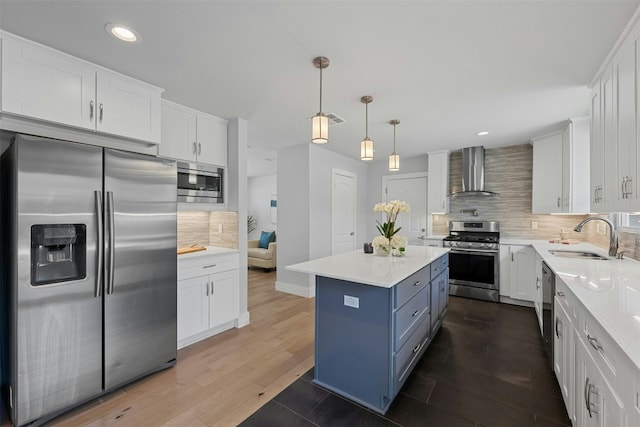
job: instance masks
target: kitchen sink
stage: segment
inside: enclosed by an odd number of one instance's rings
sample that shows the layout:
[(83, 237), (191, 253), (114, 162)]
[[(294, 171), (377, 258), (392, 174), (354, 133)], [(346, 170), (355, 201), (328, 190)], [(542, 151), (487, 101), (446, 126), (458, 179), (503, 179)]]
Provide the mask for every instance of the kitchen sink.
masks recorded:
[(610, 258), (591, 252), (580, 251), (564, 250), (548, 250), (553, 255), (559, 257), (579, 259), (607, 260), (611, 259)]

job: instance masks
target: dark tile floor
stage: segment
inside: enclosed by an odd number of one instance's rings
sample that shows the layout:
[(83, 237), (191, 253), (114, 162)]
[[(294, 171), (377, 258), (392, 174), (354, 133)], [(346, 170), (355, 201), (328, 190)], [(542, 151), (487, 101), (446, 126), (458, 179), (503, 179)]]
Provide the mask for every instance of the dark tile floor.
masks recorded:
[(561, 398), (560, 390), (545, 354), (534, 310), (530, 308), (450, 297), (449, 308), (442, 327), (385, 415), (381, 416), (313, 384), (313, 368), (308, 372), (243, 422), (240, 426), (351, 426), (470, 426), (474, 427), (505, 426), (571, 426)]

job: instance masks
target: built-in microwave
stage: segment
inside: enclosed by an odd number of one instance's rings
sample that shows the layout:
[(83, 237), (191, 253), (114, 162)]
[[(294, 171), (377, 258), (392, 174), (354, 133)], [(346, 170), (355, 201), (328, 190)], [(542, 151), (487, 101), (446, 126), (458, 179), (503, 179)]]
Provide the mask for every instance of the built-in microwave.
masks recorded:
[(224, 169), (214, 166), (193, 163), (177, 162), (177, 202), (206, 203), (224, 204), (224, 199), (223, 189), (224, 187)]

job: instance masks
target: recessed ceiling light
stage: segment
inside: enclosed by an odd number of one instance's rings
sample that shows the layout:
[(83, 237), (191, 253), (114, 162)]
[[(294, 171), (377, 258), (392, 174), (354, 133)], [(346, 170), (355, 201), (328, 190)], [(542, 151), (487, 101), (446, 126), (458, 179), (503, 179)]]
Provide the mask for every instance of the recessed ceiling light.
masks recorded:
[(476, 134), (479, 136), (484, 136), (489, 134), (489, 132), (487, 131), (481, 131)]
[(108, 33), (114, 37), (118, 38), (120, 40), (130, 43), (140, 43), (141, 39), (139, 35), (133, 30), (122, 25), (116, 24), (108, 24), (104, 27)]

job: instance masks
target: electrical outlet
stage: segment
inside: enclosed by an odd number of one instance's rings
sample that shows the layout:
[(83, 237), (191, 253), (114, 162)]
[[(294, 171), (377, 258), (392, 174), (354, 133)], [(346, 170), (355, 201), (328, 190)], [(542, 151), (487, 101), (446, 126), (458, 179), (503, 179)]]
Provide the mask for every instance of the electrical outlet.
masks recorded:
[(535, 230), (538, 229), (538, 223), (534, 221), (532, 221), (531, 224), (531, 229)]
[(359, 298), (357, 297), (352, 296), (344, 295), (344, 305), (350, 307), (358, 309), (359, 307)]

